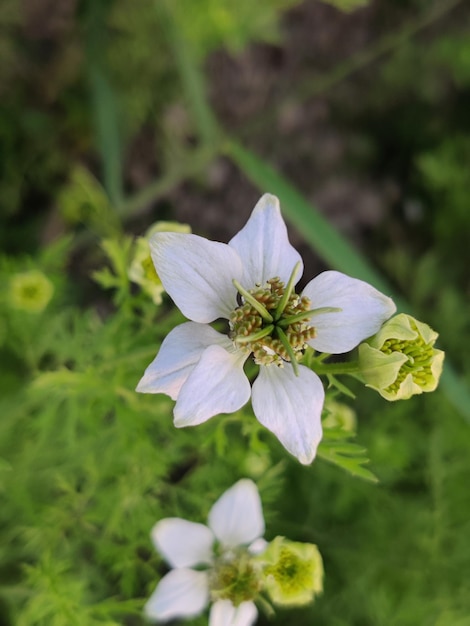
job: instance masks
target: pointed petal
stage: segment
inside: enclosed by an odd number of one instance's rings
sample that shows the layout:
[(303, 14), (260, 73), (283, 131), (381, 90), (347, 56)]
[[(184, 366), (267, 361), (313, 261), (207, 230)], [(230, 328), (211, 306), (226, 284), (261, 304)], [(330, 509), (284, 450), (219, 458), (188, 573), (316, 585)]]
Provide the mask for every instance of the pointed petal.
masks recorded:
[(335, 271), (327, 271), (320, 274), (307, 284), (302, 294), (310, 299), (312, 309), (327, 307), (342, 308), (341, 312), (320, 314), (312, 318), (312, 324), (315, 328), (317, 333), (316, 337), (308, 342), (315, 350), (335, 354), (340, 354), (350, 351), (365, 339), (375, 334), (381, 326), (396, 310), (396, 306), (392, 300), (365, 282)]
[(217, 344), (206, 349), (181, 389), (174, 410), (174, 422), (176, 427), (193, 426), (204, 422), (215, 415), (222, 413), (232, 413), (238, 410), (249, 400), (251, 391), (250, 384), (243, 370), (243, 364), (248, 356), (241, 351), (231, 353)]
[(209, 326), (192, 322), (188, 322), (178, 326), (171, 331), (164, 340), (156, 357), (146, 370), (136, 389), (140, 393), (164, 393), (176, 400), (182, 386), (200, 359), (202, 354), (207, 347), (215, 344), (229, 349), (233, 344), (226, 336), (219, 333)]
[(260, 497), (255, 483), (248, 479), (242, 479), (223, 494), (213, 506), (209, 514), (208, 524), (220, 542), (227, 546), (247, 545), (263, 535), (265, 527)]
[(151, 255), (157, 272), (165, 289), (185, 316), (195, 322), (208, 323), (220, 317), (228, 318), (233, 309), (237, 307), (236, 296), (237, 292), (232, 282), (233, 279), (241, 280), (242, 266), (238, 253), (226, 244), (210, 241), (196, 235), (176, 233), (157, 233), (150, 240)]
[(262, 284), (269, 279), (278, 276), (286, 284), (292, 272), (297, 262), (301, 263), (297, 276), (296, 284), (302, 275), (303, 267), (302, 260), (298, 252), (289, 243), (286, 226), (281, 215), (278, 198), (266, 193), (257, 203), (247, 223), (237, 235), (229, 242), (229, 246), (236, 250), (243, 263), (244, 273), (241, 283), (244, 288), (251, 289), (257, 284)]
[(209, 593), (208, 576), (206, 572), (201, 572), (188, 569), (174, 569), (164, 576), (143, 609), (149, 618), (160, 621), (165, 621), (180, 617), (193, 617), (202, 612), (209, 602)]
[(258, 420), (267, 428), (276, 435), (283, 446), (303, 464), (310, 464), (315, 456), (317, 447), (322, 437), (321, 415), (324, 399), (324, 389), (319, 377), (307, 367), (299, 365), (299, 376), (296, 376), (291, 365), (287, 364), (282, 368), (271, 366), (261, 366), (259, 375), (253, 385), (252, 394), (252, 403), (254, 412)]
[(175, 568), (181, 568), (192, 567), (204, 563), (209, 565), (212, 561), (214, 537), (212, 532), (207, 526), (178, 518), (165, 518), (155, 524), (151, 532), (152, 540), (157, 550), (165, 559), (169, 565)]
[(255, 623), (258, 613), (256, 606), (253, 602), (242, 602), (237, 608), (228, 600), (218, 600), (211, 608), (209, 620), (209, 626), (251, 626)]

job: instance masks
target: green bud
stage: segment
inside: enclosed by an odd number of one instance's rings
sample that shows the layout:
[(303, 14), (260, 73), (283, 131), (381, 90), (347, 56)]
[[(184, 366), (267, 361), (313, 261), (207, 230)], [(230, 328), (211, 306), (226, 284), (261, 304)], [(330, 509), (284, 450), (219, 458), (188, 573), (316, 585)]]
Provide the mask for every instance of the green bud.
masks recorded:
[(325, 401), (324, 409), (327, 415), (322, 421), (322, 426), (326, 429), (339, 428), (347, 432), (355, 433), (356, 429), (356, 413), (352, 408), (345, 404), (327, 397)]
[(54, 287), (51, 281), (41, 272), (37, 270), (20, 273), (13, 276), (10, 281), (9, 298), (10, 303), (13, 308), (25, 311), (31, 313), (40, 313), (45, 309), (52, 297), (54, 291)]
[(294, 542), (281, 537), (276, 537), (259, 558), (263, 563), (263, 569), (264, 587), (273, 603), (286, 606), (300, 606), (310, 603), (316, 595), (323, 591), (323, 566), (322, 559), (317, 547), (313, 544)]
[(366, 385), (376, 390), (386, 399), (390, 401), (409, 398), (413, 395), (436, 390), (443, 367), (444, 352), (433, 347), (438, 335), (427, 325), (406, 314), (399, 314), (385, 323), (377, 334), (359, 346), (359, 365), (362, 376)]
[(150, 253), (149, 238), (154, 234), (158, 232), (171, 232), (190, 233), (191, 229), (188, 225), (175, 222), (160, 221), (156, 223), (148, 229), (143, 237), (138, 237), (135, 241), (133, 258), (128, 270), (128, 276), (131, 281), (139, 285), (145, 293), (151, 297), (155, 304), (160, 304), (162, 300), (162, 296), (164, 289), (160, 279), (155, 269)]

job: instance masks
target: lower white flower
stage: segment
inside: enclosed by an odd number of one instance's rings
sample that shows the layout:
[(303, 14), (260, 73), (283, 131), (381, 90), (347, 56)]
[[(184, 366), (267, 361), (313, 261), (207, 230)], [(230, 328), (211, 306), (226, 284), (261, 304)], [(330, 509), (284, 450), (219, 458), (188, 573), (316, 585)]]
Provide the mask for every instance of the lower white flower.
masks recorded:
[[(393, 301), (368, 284), (335, 271), (326, 271), (310, 281), (299, 296), (294, 291), (302, 272), (302, 259), (289, 242), (277, 197), (267, 194), (261, 198), (244, 228), (227, 244), (210, 241), (192, 234), (157, 233), (150, 240), (151, 256), (164, 287), (180, 309), (191, 321), (177, 327), (166, 337), (157, 356), (147, 369), (136, 390), (145, 393), (165, 393), (175, 400), (174, 421), (176, 427), (197, 425), (220, 413), (232, 413), (241, 408), (251, 397), (254, 412), (260, 423), (273, 432), (287, 450), (305, 464), (312, 462), (322, 435), (321, 418), (324, 396), (322, 381), (312, 370), (298, 363), (308, 345), (319, 351), (334, 354), (349, 352), (363, 340), (375, 334), (396, 309)], [(251, 354), (259, 367), (259, 374), (252, 387), (243, 370), (244, 363)], [(208, 324), (220, 318), (228, 320), (228, 334), (218, 333)]]
[(202, 612), (211, 601), (213, 602), (210, 613), (209, 626), (251, 626), (256, 620), (258, 614), (254, 602), (261, 588), (260, 567), (252, 557), (264, 550), (266, 543), (262, 537), (265, 528), (260, 497), (256, 486), (251, 480), (242, 479), (222, 495), (210, 510), (207, 526), (178, 518), (167, 518), (158, 522), (152, 530), (151, 536), (156, 549), (173, 569), (163, 577), (145, 606), (145, 613), (150, 619), (161, 622), (180, 617), (193, 617)]

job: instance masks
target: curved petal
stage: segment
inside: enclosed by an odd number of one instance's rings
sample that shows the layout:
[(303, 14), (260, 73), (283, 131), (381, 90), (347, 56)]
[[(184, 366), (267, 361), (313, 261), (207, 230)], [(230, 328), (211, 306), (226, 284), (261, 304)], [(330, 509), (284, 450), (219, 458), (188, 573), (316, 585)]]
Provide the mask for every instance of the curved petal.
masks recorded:
[(248, 479), (242, 479), (224, 493), (211, 508), (208, 519), (208, 523), (218, 540), (226, 546), (232, 547), (251, 543), (263, 535), (265, 527), (260, 497), (255, 483)]
[(196, 235), (176, 233), (157, 233), (150, 238), (151, 255), (157, 272), (165, 289), (185, 316), (193, 321), (201, 323), (209, 323), (220, 317), (228, 318), (237, 304), (236, 298), (237, 292), (232, 282), (233, 279), (241, 280), (242, 266), (238, 253), (226, 244), (210, 241)]
[(209, 594), (208, 573), (196, 571), (189, 569), (174, 569), (162, 578), (144, 608), (146, 615), (151, 619), (159, 621), (165, 621), (180, 617), (193, 617), (202, 612), (209, 602)]
[(317, 351), (339, 354), (350, 351), (362, 341), (378, 332), (383, 323), (396, 311), (396, 306), (392, 300), (367, 283), (336, 271), (327, 271), (320, 274), (307, 284), (302, 294), (310, 299), (312, 309), (327, 307), (341, 308), (341, 312), (331, 313), (325, 313), (312, 317), (312, 324), (316, 330), (316, 337), (308, 342)]
[(217, 332), (208, 325), (188, 322), (175, 327), (165, 338), (157, 355), (153, 362), (149, 365), (137, 386), (136, 391), (144, 393), (164, 393), (176, 400), (182, 386), (198, 362), (205, 349), (211, 345), (218, 345), (229, 349), (233, 345), (228, 337)]
[(281, 215), (278, 197), (266, 193), (257, 203), (246, 225), (229, 241), (229, 246), (236, 250), (243, 263), (243, 273), (242, 286), (246, 289), (251, 289), (257, 284), (262, 284), (274, 277), (279, 277), (286, 284), (291, 274), (297, 262), (301, 263), (296, 279), (295, 285), (303, 273), (303, 264), (300, 255), (289, 243), (287, 229)]
[(242, 602), (237, 608), (228, 600), (218, 600), (211, 608), (209, 620), (209, 626), (252, 626), (256, 621), (258, 614), (257, 608), (253, 602)]
[(251, 543), (248, 547), (248, 552), (253, 555), (259, 555), (263, 553), (265, 551), (269, 544), (268, 543), (264, 538), (260, 537)]
[(299, 365), (299, 376), (296, 376), (291, 365), (287, 364), (282, 368), (274, 366), (261, 366), (259, 375), (253, 385), (252, 394), (252, 403), (254, 412), (258, 420), (267, 428), (276, 435), (283, 446), (303, 464), (310, 464), (315, 456), (317, 447), (322, 437), (321, 415), (324, 399), (324, 389), (319, 377), (307, 367)]
[(203, 563), (210, 564), (212, 560), (214, 537), (213, 533), (207, 526), (178, 518), (165, 518), (155, 524), (151, 532), (151, 538), (157, 550), (165, 559), (169, 565), (175, 568), (181, 568), (192, 567)]
[(220, 413), (232, 413), (238, 410), (249, 400), (251, 391), (249, 381), (243, 370), (243, 364), (248, 356), (240, 350), (232, 354), (217, 344), (206, 349), (181, 389), (174, 410), (174, 423), (176, 427), (193, 426), (199, 424)]

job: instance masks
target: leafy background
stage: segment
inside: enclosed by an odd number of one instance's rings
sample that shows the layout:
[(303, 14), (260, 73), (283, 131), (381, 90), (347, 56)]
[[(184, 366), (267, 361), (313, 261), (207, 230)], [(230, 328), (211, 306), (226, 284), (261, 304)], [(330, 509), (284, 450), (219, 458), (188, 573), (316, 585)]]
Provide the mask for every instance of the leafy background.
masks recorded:
[[(292, 539), (317, 543), (325, 559), (325, 592), (311, 607), (279, 612), (270, 623), (323, 624), (330, 626), (470, 626), (469, 566), (470, 494), (468, 381), (470, 377), (469, 295), (470, 17), (468, 3), (456, 0), (307, 1), (185, 0), (136, 4), (130, 0), (65, 0), (60, 3), (3, 1), (0, 10), (0, 417), (0, 626), (142, 625), (141, 608), (166, 567), (149, 542), (149, 529), (162, 516), (179, 516), (203, 522), (214, 499), (243, 475), (258, 481), (270, 538), (282, 533)], [(174, 430), (171, 417), (172, 403), (167, 397), (137, 395), (133, 389), (164, 336), (181, 318), (166, 300), (160, 308), (128, 283), (127, 272), (133, 239), (159, 218), (189, 222), (194, 232), (225, 242), (240, 228), (262, 191), (278, 193), (291, 228), (291, 239), (306, 259), (306, 277), (332, 266), (389, 286), (414, 314), (438, 329), (441, 347), (447, 351), (447, 376), (438, 393), (392, 405), (356, 386), (357, 443), (366, 449), (379, 484), (363, 480), (320, 458), (309, 468), (300, 467), (254, 419), (249, 406), (237, 416), (219, 417), (195, 429)], [(42, 270), (54, 284), (54, 297), (41, 314), (14, 309), (10, 295), (12, 277), (31, 268)]]

